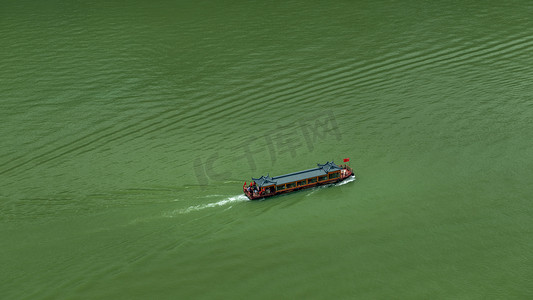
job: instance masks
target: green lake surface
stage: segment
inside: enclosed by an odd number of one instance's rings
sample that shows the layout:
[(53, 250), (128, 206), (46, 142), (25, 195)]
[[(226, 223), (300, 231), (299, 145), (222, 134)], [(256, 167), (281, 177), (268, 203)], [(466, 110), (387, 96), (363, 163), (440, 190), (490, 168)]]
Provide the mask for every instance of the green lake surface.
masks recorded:
[[(517, 1), (20, 1), (0, 0), (0, 299), (533, 299), (533, 1)], [(307, 190), (262, 201), (249, 201), (242, 193), (242, 184), (262, 175), (274, 176), (309, 168), (333, 160), (337, 163), (348, 157), (358, 179), (336, 186)]]

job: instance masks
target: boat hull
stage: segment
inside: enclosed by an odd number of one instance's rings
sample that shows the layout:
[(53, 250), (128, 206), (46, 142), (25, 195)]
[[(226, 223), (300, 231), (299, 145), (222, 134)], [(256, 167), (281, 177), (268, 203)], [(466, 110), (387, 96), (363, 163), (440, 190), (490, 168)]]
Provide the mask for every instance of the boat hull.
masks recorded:
[(323, 181), (292, 188), (274, 192), (274, 193), (258, 195), (258, 194), (248, 191), (243, 187), (243, 191), (247, 198), (251, 200), (259, 200), (276, 196), (283, 194), (286, 194), (298, 191), (315, 187), (339, 183), (349, 178), (354, 175), (353, 170), (350, 168), (343, 169), (339, 178), (330, 179)]

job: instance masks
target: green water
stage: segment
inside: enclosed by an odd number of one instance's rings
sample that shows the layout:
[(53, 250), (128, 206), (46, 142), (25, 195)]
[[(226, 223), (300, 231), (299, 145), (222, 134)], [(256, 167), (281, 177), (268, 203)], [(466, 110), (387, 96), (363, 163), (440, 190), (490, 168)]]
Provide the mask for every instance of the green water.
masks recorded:
[[(533, 21), (532, 1), (268, 1), (2, 1), (0, 5), (0, 299), (533, 299)], [(257, 202), (248, 201), (241, 193), (242, 184), (253, 176), (274, 175), (310, 168), (330, 160), (340, 163), (348, 156), (358, 179), (339, 186), (315, 189)]]

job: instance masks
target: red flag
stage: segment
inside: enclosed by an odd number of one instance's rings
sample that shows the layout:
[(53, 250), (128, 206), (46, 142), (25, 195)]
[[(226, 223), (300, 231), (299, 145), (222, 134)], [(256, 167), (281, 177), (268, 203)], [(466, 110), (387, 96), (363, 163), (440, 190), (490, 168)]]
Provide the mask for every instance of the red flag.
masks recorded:
[(246, 186), (246, 180), (243, 186), (243, 187)]
[(347, 162), (351, 159), (348, 158), (344, 158), (343, 162)]

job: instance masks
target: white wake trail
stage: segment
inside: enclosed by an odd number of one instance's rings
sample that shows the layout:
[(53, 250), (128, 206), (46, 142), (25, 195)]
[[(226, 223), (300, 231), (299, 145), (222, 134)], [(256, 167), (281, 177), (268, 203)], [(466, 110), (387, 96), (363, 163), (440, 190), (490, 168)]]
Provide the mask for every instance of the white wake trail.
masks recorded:
[(228, 204), (231, 203), (250, 201), (245, 195), (235, 195), (237, 196), (232, 196), (219, 201), (211, 203), (192, 206), (189, 207), (184, 209), (180, 209), (176, 211), (178, 214), (182, 214), (189, 213), (189, 212), (202, 210), (207, 208), (211, 208), (219, 206), (223, 206)]

